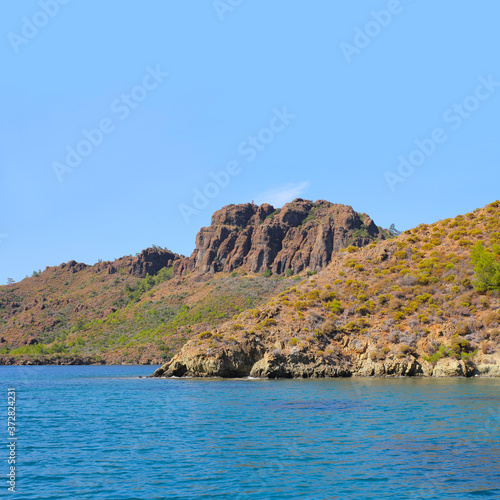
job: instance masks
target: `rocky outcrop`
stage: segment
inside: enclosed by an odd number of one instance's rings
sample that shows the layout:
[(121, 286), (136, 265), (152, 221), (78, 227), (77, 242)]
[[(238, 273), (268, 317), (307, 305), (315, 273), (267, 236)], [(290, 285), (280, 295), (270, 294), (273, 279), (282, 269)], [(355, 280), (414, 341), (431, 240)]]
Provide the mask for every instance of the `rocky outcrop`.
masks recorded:
[(439, 360), (433, 370), (432, 376), (437, 377), (445, 377), (464, 376), (468, 377), (472, 376), (475, 372), (475, 365), (470, 361), (459, 360), (451, 358), (445, 358)]
[(433, 364), (425, 361), (420, 357), (410, 356), (403, 358), (391, 358), (381, 361), (375, 361), (359, 356), (357, 352), (337, 346), (336, 352), (321, 356), (303, 349), (284, 347), (281, 342), (264, 344), (260, 341), (248, 340), (244, 343), (234, 342), (230, 345), (206, 347), (204, 343), (189, 341), (171, 361), (155, 371), (152, 377), (221, 377), (225, 378), (246, 377), (275, 379), (290, 378), (325, 378), (357, 376), (362, 377), (399, 377), (403, 376), (452, 377), (470, 377), (476, 375), (481, 375), (493, 377), (500, 376), (500, 358), (480, 359), (475, 361), (444, 358)]
[(497, 353), (493, 355), (482, 355), (478, 357), (478, 359), (474, 360), (476, 374), (483, 376), (490, 377), (500, 377), (500, 353)]
[(117, 269), (124, 268), (132, 275), (141, 278), (145, 278), (146, 274), (153, 275), (157, 274), (160, 270), (166, 267), (171, 267), (183, 257), (168, 250), (159, 248), (147, 248), (135, 257), (124, 257), (112, 263), (102, 263), (107, 269), (109, 274), (113, 274)]
[(229, 348), (225, 348), (218, 350), (207, 348), (197, 349), (195, 345), (193, 350), (188, 348), (174, 357), (170, 363), (156, 370), (154, 376), (159, 377), (180, 377), (184, 376), (203, 377), (243, 377), (249, 375), (254, 365), (264, 354), (262, 347), (255, 342), (243, 342), (238, 345), (238, 349)]
[[(166, 249), (158, 248), (147, 248), (135, 256), (126, 256), (112, 262), (108, 261), (96, 263), (92, 268), (93, 272), (97, 273), (105, 271), (109, 274), (114, 274), (119, 269), (125, 269), (127, 273), (135, 277), (144, 278), (146, 274), (153, 275), (157, 274), (163, 268), (173, 266), (174, 262), (178, 261), (186, 257), (176, 254)], [(59, 269), (66, 269), (73, 274), (88, 268), (88, 265), (71, 260), (67, 263), (60, 264)]]
[(284, 353), (266, 352), (262, 358), (254, 364), (248, 376), (259, 378), (320, 378), (343, 377), (351, 376), (352, 373), (347, 359), (339, 362), (330, 358), (317, 358), (310, 353), (298, 352)]
[(355, 374), (359, 376), (415, 376), (424, 374), (421, 364), (413, 357), (407, 357), (409, 358), (397, 359), (393, 359), (382, 361), (374, 362), (368, 359), (360, 360), (357, 364)]
[(61, 269), (67, 268), (72, 274), (76, 273), (85, 269), (89, 266), (83, 263), (77, 263), (76, 261), (72, 260), (67, 263), (64, 263), (59, 266), (60, 270)]
[(197, 270), (203, 273), (220, 271), (229, 272), (241, 267), (249, 272), (258, 273), (268, 270), (280, 275), (290, 268), (295, 274), (305, 269), (320, 271), (331, 261), (332, 254), (350, 245), (361, 247), (376, 239), (385, 239), (387, 232), (379, 229), (367, 215), (355, 212), (351, 207), (320, 200), (316, 202), (301, 199), (297, 199), (277, 211), (269, 203), (259, 206), (252, 204), (229, 205), (213, 214), (210, 227), (202, 228), (196, 237), (196, 248), (189, 259), (180, 260), (174, 263), (173, 275), (179, 275), (190, 271)]
[(175, 260), (179, 259), (179, 256), (170, 251), (161, 249), (157, 250), (147, 248), (140, 253), (132, 264), (131, 269), (131, 274), (138, 277), (144, 278), (147, 274), (154, 275), (163, 268), (172, 266)]

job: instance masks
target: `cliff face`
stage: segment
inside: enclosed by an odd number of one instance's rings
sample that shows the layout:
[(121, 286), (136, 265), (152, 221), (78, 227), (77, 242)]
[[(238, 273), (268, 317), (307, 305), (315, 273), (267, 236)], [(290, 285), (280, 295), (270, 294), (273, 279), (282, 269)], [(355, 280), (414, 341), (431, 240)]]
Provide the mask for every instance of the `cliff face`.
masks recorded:
[(165, 249), (159, 249), (147, 248), (135, 257), (126, 257), (119, 259), (116, 263), (117, 268), (126, 268), (130, 274), (136, 277), (143, 278), (148, 274), (153, 275), (157, 274), (162, 269), (170, 266), (183, 257)]
[(173, 275), (179, 275), (195, 270), (203, 273), (220, 271), (230, 272), (240, 267), (251, 273), (259, 273), (270, 269), (275, 274), (282, 274), (290, 268), (295, 274), (307, 269), (318, 271), (326, 267), (334, 253), (350, 245), (358, 247), (364, 246), (377, 239), (386, 239), (387, 231), (381, 231), (366, 214), (358, 214), (351, 207), (320, 200), (316, 202), (297, 199), (277, 211), (269, 203), (259, 206), (251, 204), (229, 205), (213, 214), (210, 227), (202, 228), (196, 237), (196, 247), (191, 257), (174, 263)]

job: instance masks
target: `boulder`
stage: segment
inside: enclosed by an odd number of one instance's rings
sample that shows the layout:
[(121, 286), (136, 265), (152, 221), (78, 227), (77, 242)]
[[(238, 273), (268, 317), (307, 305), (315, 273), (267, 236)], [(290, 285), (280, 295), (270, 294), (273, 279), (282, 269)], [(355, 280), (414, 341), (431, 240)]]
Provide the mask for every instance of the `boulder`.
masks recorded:
[(469, 377), (475, 374), (475, 368), (474, 364), (469, 361), (459, 360), (451, 358), (442, 358), (437, 362), (432, 374), (433, 377), (453, 377), (458, 376)]

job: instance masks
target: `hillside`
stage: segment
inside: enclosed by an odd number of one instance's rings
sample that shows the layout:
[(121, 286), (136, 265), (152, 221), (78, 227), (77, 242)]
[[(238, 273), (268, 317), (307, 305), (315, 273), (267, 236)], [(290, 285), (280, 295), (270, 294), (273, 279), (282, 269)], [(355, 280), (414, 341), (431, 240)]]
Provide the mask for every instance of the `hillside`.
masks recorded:
[(325, 269), (276, 295), (264, 305), (241, 313), (235, 318), (213, 329), (208, 329), (189, 341), (173, 359), (155, 372), (155, 376), (211, 376), (234, 377), (249, 376), (274, 378), (389, 375), (462, 376), (476, 375), (500, 376), (500, 205), (498, 201), (465, 215), (414, 228), (391, 240), (374, 242), (363, 248), (351, 246), (334, 255)]
[(389, 236), (387, 231), (377, 227), (366, 214), (358, 214), (352, 208), (323, 201), (314, 202), (298, 199), (277, 211), (270, 205), (231, 205), (215, 212), (210, 227), (201, 229), (196, 239), (196, 247), (191, 257), (187, 258), (161, 248), (149, 248), (135, 256), (127, 256), (112, 262), (100, 262), (91, 266), (73, 261), (35, 273), (18, 283), (0, 287), (0, 364), (37, 363), (77, 364), (86, 363), (162, 363), (176, 354), (187, 340), (221, 324), (247, 309), (254, 309), (307, 275), (326, 267), (336, 252), (350, 245), (362, 246)]

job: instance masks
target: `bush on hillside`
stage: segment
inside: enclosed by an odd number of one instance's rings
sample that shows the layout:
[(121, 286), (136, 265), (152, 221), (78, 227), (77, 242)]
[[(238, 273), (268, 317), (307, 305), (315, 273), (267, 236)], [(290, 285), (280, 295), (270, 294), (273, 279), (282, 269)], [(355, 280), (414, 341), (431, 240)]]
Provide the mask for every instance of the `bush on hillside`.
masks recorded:
[(477, 242), (471, 251), (471, 261), (474, 267), (475, 277), (474, 285), (477, 291), (481, 292), (485, 292), (489, 290), (500, 290), (500, 264), (497, 260), (495, 254), (485, 248), (482, 242)]

